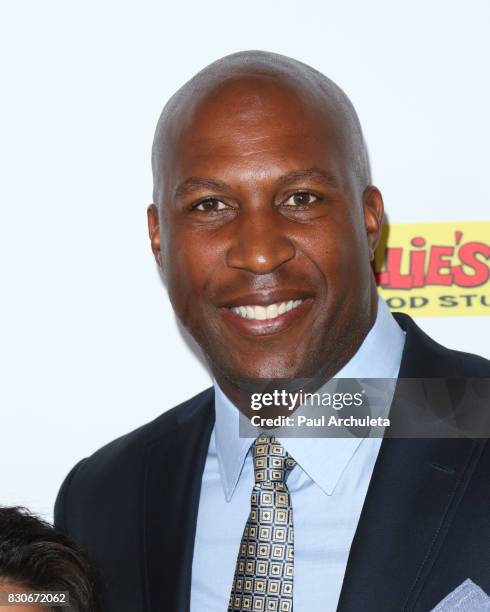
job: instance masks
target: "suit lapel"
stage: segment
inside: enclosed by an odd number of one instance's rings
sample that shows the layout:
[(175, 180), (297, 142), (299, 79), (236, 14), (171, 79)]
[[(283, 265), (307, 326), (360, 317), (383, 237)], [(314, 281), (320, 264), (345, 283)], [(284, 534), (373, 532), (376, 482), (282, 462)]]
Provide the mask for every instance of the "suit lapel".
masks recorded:
[[(381, 610), (412, 610), (425, 581), (483, 448), (485, 440), (451, 439), (386, 439), (382, 442), (356, 532), (352, 544), (338, 606), (338, 612), (377, 612)], [(406, 340), (400, 371), (400, 378), (413, 378), (456, 377), (462, 375), (449, 352), (435, 343), (419, 329), (409, 317), (397, 315), (396, 319), (406, 333)], [(396, 392), (393, 405), (396, 406)]]
[(144, 580), (148, 599), (146, 609), (152, 612), (169, 611), (188, 612), (190, 603), (190, 587), (194, 541), (202, 476), (214, 419), (214, 394), (210, 389), (184, 418), (176, 417), (174, 426), (148, 447), (146, 460), (145, 497), (143, 510)]
[(377, 612), (381, 610), (411, 610), (434, 560), (483, 447), (484, 440), (454, 440), (385, 439), (382, 444), (356, 533), (352, 544), (338, 607), (339, 612)]

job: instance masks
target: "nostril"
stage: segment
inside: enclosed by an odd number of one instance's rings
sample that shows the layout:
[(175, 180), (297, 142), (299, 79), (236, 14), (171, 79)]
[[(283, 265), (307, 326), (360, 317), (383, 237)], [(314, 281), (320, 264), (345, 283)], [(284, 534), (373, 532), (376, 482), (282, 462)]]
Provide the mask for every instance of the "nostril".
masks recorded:
[(242, 240), (238, 243), (236, 243), (228, 250), (226, 258), (227, 265), (232, 268), (247, 270), (255, 274), (267, 274), (272, 272), (282, 265), (295, 257), (296, 251), (294, 244), (287, 238), (283, 236), (273, 236), (270, 232), (267, 236), (262, 235), (253, 239)]

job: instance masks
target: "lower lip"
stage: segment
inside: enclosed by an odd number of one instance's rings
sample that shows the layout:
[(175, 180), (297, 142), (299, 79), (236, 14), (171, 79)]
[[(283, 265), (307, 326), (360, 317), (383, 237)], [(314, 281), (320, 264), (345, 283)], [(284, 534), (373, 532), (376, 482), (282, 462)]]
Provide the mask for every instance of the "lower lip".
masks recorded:
[(244, 334), (252, 336), (265, 336), (279, 333), (291, 326), (296, 321), (306, 314), (311, 308), (313, 300), (309, 298), (303, 301), (300, 305), (280, 315), (273, 319), (263, 320), (253, 320), (243, 318), (232, 311), (228, 308), (222, 308), (223, 318)]

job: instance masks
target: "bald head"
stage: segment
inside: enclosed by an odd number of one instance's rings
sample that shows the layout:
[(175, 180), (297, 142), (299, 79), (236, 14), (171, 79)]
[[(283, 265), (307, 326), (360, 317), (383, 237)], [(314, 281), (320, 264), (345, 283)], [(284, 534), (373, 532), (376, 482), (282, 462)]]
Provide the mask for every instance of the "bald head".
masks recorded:
[[(330, 137), (338, 143), (361, 192), (371, 181), (368, 155), (359, 120), (352, 104), (343, 91), (331, 80), (313, 68), (286, 56), (262, 51), (245, 51), (221, 58), (200, 71), (174, 94), (163, 109), (157, 125), (152, 149), (153, 197), (156, 204), (161, 203), (167, 170), (186, 131), (198, 122), (209, 121), (206, 109), (214, 105), (213, 121), (218, 129), (226, 129), (226, 123), (241, 123), (247, 133), (253, 133), (253, 115), (259, 110), (263, 115), (269, 113), (272, 118), (278, 111), (279, 105), (285, 103), (292, 109), (290, 116), (282, 124), (281, 130), (288, 131), (288, 124), (295, 121), (295, 111), (298, 118), (308, 113), (329, 119)], [(209, 130), (213, 130), (213, 125), (208, 125)]]

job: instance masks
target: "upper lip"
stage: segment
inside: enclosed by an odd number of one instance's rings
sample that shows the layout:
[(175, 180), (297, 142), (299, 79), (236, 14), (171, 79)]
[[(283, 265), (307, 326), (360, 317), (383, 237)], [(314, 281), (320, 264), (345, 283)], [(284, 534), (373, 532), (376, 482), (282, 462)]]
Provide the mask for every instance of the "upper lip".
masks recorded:
[(278, 290), (263, 291), (244, 294), (229, 298), (218, 304), (219, 307), (224, 307), (231, 308), (239, 306), (256, 305), (267, 306), (276, 303), (285, 302), (298, 299), (303, 300), (312, 297), (312, 293), (304, 290), (294, 289), (276, 289)]

